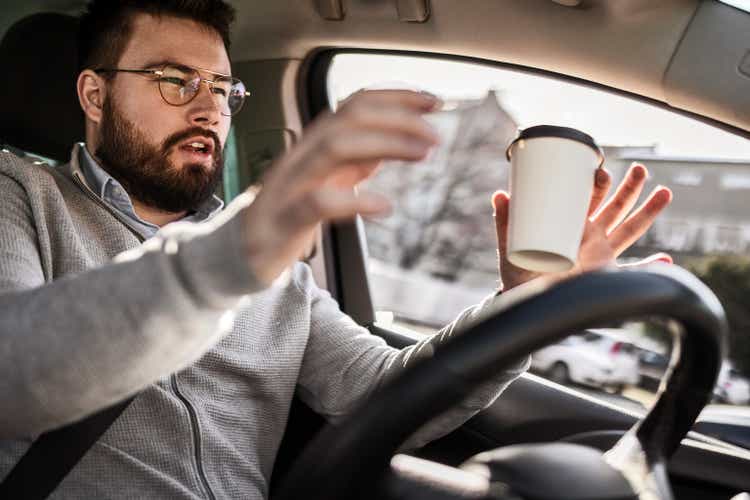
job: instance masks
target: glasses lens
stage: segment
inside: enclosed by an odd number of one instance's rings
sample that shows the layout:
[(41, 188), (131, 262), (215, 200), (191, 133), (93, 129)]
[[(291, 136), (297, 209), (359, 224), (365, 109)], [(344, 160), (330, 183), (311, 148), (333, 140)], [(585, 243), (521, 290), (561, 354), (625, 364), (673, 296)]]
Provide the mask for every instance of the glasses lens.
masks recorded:
[(200, 86), (200, 76), (197, 71), (190, 68), (171, 66), (167, 66), (162, 69), (162, 74), (159, 78), (159, 86), (161, 94), (165, 101), (170, 104), (177, 105), (185, 104), (194, 98), (198, 91)]
[(215, 80), (213, 87), (214, 94), (219, 96), (219, 100), (222, 106), (222, 115), (229, 116), (236, 114), (241, 109), (245, 99), (246, 89), (242, 81), (236, 78), (227, 77)]

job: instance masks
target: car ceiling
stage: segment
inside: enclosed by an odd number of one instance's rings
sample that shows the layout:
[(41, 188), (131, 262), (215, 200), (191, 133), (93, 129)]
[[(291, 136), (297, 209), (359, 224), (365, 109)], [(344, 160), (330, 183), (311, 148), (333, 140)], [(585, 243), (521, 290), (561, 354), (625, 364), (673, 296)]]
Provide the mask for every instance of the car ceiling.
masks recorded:
[[(416, 8), (426, 0), (233, 0), (239, 16), (233, 28), (232, 58), (236, 61), (279, 59), (301, 59), (319, 47), (348, 47), (442, 53), (532, 67), (568, 75), (642, 95), (708, 116), (735, 127), (750, 130), (750, 72), (746, 75), (737, 69), (745, 58), (750, 66), (750, 15), (713, 0), (582, 0), (579, 6), (571, 8), (546, 0), (428, 0), (431, 18), (423, 23), (399, 21), (396, 3)], [(3, 30), (16, 19), (41, 10), (69, 13), (80, 12), (85, 0), (36, 0), (4, 3), (0, 8)], [(322, 15), (326, 7), (340, 2), (345, 12), (342, 20), (326, 20)]]

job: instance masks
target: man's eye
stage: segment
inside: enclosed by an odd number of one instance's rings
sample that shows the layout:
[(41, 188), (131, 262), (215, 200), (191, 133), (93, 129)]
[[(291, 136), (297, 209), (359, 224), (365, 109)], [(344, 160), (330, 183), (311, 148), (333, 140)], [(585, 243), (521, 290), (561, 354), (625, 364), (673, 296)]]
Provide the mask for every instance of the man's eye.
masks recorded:
[(214, 86), (212, 90), (214, 94), (217, 94), (223, 96), (221, 97), (226, 97), (227, 95), (227, 90), (223, 88)]
[(164, 76), (160, 78), (160, 82), (163, 83), (167, 83), (182, 87), (186, 85), (186, 82), (183, 78)]

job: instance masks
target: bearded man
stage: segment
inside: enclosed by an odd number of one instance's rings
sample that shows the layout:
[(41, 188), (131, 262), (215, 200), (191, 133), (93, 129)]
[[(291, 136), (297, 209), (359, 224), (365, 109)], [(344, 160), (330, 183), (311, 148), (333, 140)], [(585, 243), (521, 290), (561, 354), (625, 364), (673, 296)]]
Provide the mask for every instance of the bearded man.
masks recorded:
[[(294, 393), (318, 413), (335, 422), (385, 381), (440, 346), (495, 297), (466, 311), (440, 333), (404, 350), (394, 349), (343, 314), (329, 294), (315, 285), (308, 265), (297, 262), (321, 222), (383, 214), (389, 203), (380, 196), (351, 189), (386, 159), (417, 161), (439, 140), (422, 116), (440, 105), (436, 97), (408, 91), (359, 92), (334, 113), (315, 119), (299, 142), (275, 162), (255, 200), (242, 194), (225, 209), (213, 193), (221, 178), (222, 154), (233, 115), (240, 111), (246, 94), (245, 84), (233, 76), (227, 49), (233, 9), (220, 0), (93, 0), (81, 21), (81, 60), (84, 66), (77, 80), (77, 92), (86, 121), (86, 142), (74, 146), (70, 163), (57, 168), (29, 164), (7, 153), (0, 156), (0, 397), (11, 407), (0, 413), (0, 475), (6, 475), (38, 434), (70, 424), (127, 398), (138, 395), (56, 489), (53, 498), (267, 498), (269, 481)], [(671, 196), (662, 188), (621, 225), (644, 185), (645, 167), (635, 166), (610, 202), (602, 203), (611, 181), (603, 170), (596, 181), (592, 209), (580, 255), (578, 272), (609, 263), (647, 229)], [(517, 365), (467, 395), (463, 403), (414, 434), (407, 445), (416, 447), (445, 434), (493, 402), (529, 362), (521, 359)], [(501, 254), (507, 223), (508, 196), (500, 192), (493, 198)], [(502, 278), (507, 290), (535, 277), (503, 261)]]

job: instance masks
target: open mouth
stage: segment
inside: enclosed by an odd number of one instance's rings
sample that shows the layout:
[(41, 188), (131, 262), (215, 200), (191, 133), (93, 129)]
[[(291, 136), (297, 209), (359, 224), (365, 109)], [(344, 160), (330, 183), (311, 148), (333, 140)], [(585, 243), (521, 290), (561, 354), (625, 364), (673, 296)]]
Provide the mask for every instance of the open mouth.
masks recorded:
[(192, 138), (185, 142), (180, 145), (179, 149), (191, 153), (195, 153), (208, 156), (213, 153), (214, 147), (213, 140), (204, 138)]

